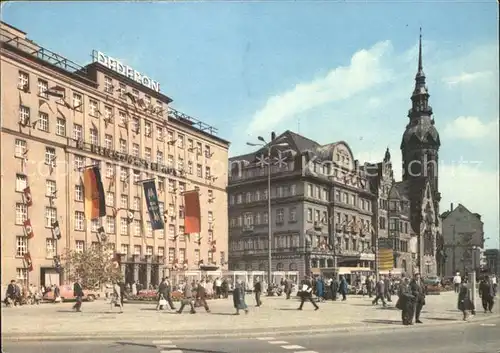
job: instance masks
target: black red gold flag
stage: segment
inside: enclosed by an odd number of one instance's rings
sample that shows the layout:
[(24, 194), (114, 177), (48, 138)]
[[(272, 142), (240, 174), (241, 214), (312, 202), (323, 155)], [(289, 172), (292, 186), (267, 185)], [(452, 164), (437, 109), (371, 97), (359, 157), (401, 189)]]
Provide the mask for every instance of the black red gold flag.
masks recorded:
[(86, 219), (96, 219), (100, 217), (104, 217), (106, 215), (105, 198), (104, 190), (99, 167), (98, 166), (94, 166), (84, 170), (83, 185), (84, 183), (84, 195), (85, 215)]

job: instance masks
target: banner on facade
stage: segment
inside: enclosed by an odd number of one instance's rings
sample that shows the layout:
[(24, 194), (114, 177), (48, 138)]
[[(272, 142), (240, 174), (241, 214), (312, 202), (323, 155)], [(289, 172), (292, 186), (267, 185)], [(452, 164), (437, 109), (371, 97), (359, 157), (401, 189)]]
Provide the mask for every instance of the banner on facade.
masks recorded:
[(393, 249), (394, 239), (390, 238), (380, 238), (376, 241), (378, 241), (378, 262), (379, 266), (378, 267), (379, 271), (383, 271), (392, 270), (394, 266), (394, 262)]
[(184, 193), (185, 221), (184, 219), (185, 231), (186, 234), (197, 233), (201, 233), (201, 216), (200, 205), (199, 194), (197, 190), (189, 191)]
[(164, 229), (164, 225), (163, 218), (160, 211), (157, 193), (154, 179), (150, 179), (152, 180), (144, 181), (143, 184), (144, 192), (146, 200), (146, 204), (150, 219), (151, 225), (153, 230), (157, 230)]
[(93, 220), (106, 215), (105, 197), (104, 190), (101, 178), (100, 170), (98, 166), (94, 166), (84, 170), (84, 175), (83, 179), (84, 185), (84, 196), (85, 214), (85, 218)]

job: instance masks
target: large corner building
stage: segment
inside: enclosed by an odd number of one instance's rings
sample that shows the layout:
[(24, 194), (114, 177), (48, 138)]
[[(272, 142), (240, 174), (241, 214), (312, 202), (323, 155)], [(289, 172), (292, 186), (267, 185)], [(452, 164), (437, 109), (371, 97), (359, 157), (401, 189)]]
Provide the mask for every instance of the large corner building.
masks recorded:
[[(175, 265), (187, 269), (197, 269), (200, 263), (227, 267), (227, 174), (228, 142), (216, 136), (216, 129), (170, 107), (171, 99), (160, 91), (158, 83), (101, 53), (94, 52), (95, 60), (90, 65), (80, 66), (28, 39), (25, 33), (3, 22), (1, 28), (1, 201), (1, 271), (2, 285), (13, 279), (38, 285), (58, 284), (64, 281), (64, 274), (55, 270), (53, 258), (67, 249), (79, 251), (97, 244), (96, 232), (102, 224), (117, 253), (121, 254), (123, 271), (127, 282), (138, 281), (145, 285), (154, 284)], [(105, 192), (107, 215), (98, 221), (87, 221), (84, 214), (82, 168), (94, 164), (100, 165)], [(183, 191), (199, 189), (201, 208), (201, 234), (189, 237), (184, 234)], [(140, 180), (155, 178), (161, 211), (165, 213), (165, 229), (152, 231)], [(58, 241), (54, 240), (52, 226), (57, 220), (63, 237)], [(29, 208), (22, 192), (29, 185), (33, 204)], [(28, 240), (24, 223), (29, 218), (34, 237)], [(31, 272), (22, 257), (29, 251), (33, 268)]]
[[(229, 265), (234, 270), (266, 270), (268, 266), (268, 222), (272, 222), (272, 271), (299, 271), (301, 275), (310, 274), (315, 268), (348, 267), (374, 267), (376, 243), (386, 243), (393, 251), (393, 268), (409, 274), (419, 272), (425, 276), (438, 274), (443, 267), (444, 255), (439, 209), (438, 168), (439, 135), (435, 127), (422, 62), (421, 37), (415, 86), (411, 98), (412, 105), (407, 116), (409, 121), (403, 134), (401, 148), (403, 159), (403, 180), (398, 182), (394, 180), (390, 153), (388, 149), (381, 163), (359, 164), (346, 141), (341, 141), (323, 145), (290, 131), (285, 132), (254, 153), (235, 157), (230, 160), (231, 174), (229, 178)], [(270, 167), (272, 188), (268, 191), (267, 176)], [(270, 215), (267, 209), (267, 201), (270, 196), (272, 203)], [(272, 163), (266, 158), (270, 149)]]

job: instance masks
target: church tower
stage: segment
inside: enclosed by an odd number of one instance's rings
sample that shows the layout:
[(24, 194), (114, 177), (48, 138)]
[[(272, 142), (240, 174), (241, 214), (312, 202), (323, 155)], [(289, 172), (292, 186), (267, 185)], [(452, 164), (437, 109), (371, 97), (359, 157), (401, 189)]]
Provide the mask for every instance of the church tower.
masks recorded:
[(437, 207), (441, 198), (438, 186), (438, 153), (440, 145), (440, 138), (434, 122), (432, 108), (429, 104), (429, 94), (426, 85), (426, 78), (423, 71), (422, 54), (422, 36), (420, 32), (418, 63), (418, 68), (415, 80), (415, 87), (411, 98), (412, 106), (408, 113), (409, 122), (403, 135), (401, 147), (403, 162), (403, 181), (409, 181), (426, 177), (430, 183), (434, 201)]

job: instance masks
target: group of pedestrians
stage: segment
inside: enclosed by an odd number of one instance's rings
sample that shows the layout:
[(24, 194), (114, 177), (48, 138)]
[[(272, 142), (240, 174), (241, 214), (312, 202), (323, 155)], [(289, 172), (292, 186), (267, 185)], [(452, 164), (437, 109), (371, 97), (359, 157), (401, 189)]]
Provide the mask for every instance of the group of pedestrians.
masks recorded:
[(402, 311), (402, 316), (401, 316), (403, 325), (413, 325), (413, 319), (417, 324), (421, 324), (420, 316), (423, 306), (426, 304), (425, 299), (425, 286), (421, 279), (420, 274), (417, 273), (412, 280), (404, 276), (402, 278), (398, 291), (398, 300), (395, 306)]

